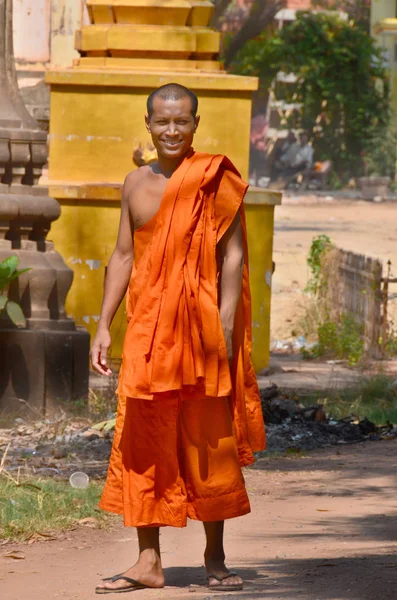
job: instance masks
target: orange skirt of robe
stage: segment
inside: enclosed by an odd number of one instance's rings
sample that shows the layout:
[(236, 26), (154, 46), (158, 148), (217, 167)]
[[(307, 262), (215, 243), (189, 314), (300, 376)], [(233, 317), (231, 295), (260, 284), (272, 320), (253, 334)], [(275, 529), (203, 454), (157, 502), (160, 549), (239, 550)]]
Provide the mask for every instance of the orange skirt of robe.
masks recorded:
[[(127, 300), (128, 325), (119, 380), (119, 405), (115, 436), (106, 485), (100, 504), (101, 508), (124, 515), (125, 524), (137, 526), (162, 525), (184, 526), (187, 516), (209, 521), (235, 517), (250, 511), (240, 466), (253, 462), (253, 451), (265, 448), (264, 427), (256, 379), (250, 358), (251, 340), (251, 321), (245, 222), (242, 201), (247, 187), (226, 157), (191, 153), (171, 177), (157, 215), (134, 233), (134, 264)], [(235, 217), (240, 210), (244, 234), (245, 256), (242, 292), (236, 314), (233, 343), (234, 359), (229, 370), (218, 306), (216, 245)]]

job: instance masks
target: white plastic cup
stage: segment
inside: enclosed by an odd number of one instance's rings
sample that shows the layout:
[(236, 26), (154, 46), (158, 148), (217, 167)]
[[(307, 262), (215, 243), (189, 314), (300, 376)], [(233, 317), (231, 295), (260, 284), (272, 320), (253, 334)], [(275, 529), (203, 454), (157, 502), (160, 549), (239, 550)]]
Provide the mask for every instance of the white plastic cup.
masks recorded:
[(78, 489), (86, 489), (89, 485), (89, 478), (87, 474), (83, 472), (73, 472), (69, 478), (69, 482), (72, 487)]

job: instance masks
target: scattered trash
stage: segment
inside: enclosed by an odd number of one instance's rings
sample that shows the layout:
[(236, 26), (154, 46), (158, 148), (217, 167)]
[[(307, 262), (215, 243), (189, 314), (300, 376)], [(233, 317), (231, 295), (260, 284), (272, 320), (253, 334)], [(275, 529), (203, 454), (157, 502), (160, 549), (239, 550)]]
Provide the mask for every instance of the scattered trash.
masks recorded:
[(0, 555), (1, 558), (9, 558), (17, 560), (21, 560), (25, 559), (25, 555), (22, 551), (16, 550), (11, 550)]
[(304, 336), (299, 336), (295, 338), (289, 338), (285, 340), (275, 340), (271, 342), (271, 350), (274, 351), (284, 352), (288, 352), (305, 349), (308, 350), (312, 349), (316, 344), (316, 342), (308, 342)]
[(116, 418), (112, 418), (112, 419), (107, 420), (96, 424), (91, 427), (92, 430), (105, 431), (111, 431), (115, 426), (116, 422)]
[(79, 525), (87, 526), (89, 527), (96, 528), (100, 525), (99, 524), (98, 520), (94, 517), (88, 517), (78, 520)]
[(393, 439), (397, 439), (397, 428), (390, 424), (379, 427), (366, 418), (360, 421), (353, 416), (338, 420), (330, 418), (326, 413), (325, 407), (319, 404), (306, 407), (283, 394), (275, 383), (267, 388), (261, 390), (262, 411), (266, 425), (267, 437), (267, 451), (285, 452), (292, 449), (298, 452), (310, 450), (331, 445), (361, 442), (367, 440), (377, 441)]
[(28, 422), (19, 418), (15, 419), (14, 427), (0, 429), (0, 472), (18, 484), (20, 476), (34, 476), (49, 477), (59, 480), (67, 480), (76, 471), (84, 472), (91, 479), (103, 479), (106, 475), (113, 437), (113, 431), (96, 430), (91, 427), (91, 422), (88, 418), (74, 417), (69, 418), (64, 413), (53, 419), (43, 419), (33, 422)]
[[(67, 481), (77, 473), (81, 473), (83, 489), (89, 485), (89, 480), (105, 479), (113, 440), (115, 420), (114, 414), (109, 414), (107, 420), (93, 425), (88, 418), (74, 417), (68, 418), (63, 414), (55, 419), (42, 419), (33, 423), (20, 418), (15, 419), (13, 427), (0, 429), (0, 473), (18, 485), (33, 485), (23, 482), (22, 478), (28, 476), (50, 477), (54, 479)], [(354, 417), (337, 420), (329, 417), (324, 406), (317, 404), (305, 406), (282, 392), (275, 384), (261, 390), (262, 409), (266, 425), (268, 451), (297, 453), (331, 445), (362, 442), (368, 440), (389, 440), (397, 438), (397, 427), (390, 424), (380, 427), (366, 419), (360, 421)], [(289, 340), (287, 343), (308, 344), (303, 336)], [(391, 384), (397, 387), (397, 380)]]
[(70, 485), (74, 488), (79, 489), (86, 489), (89, 485), (89, 478), (87, 474), (83, 472), (78, 471), (73, 473), (72, 474), (69, 478)]

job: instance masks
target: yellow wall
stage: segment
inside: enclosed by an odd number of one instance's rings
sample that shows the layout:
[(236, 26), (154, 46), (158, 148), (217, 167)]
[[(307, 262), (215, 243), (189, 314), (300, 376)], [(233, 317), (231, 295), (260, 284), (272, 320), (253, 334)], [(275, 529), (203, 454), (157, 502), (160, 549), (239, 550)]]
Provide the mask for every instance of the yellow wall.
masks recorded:
[[(76, 324), (86, 327), (92, 337), (95, 334), (102, 298), (105, 269), (115, 244), (120, 212), (120, 201), (88, 200), (70, 200), (60, 199), (62, 214), (59, 220), (54, 223), (49, 236), (60, 250), (66, 262), (74, 270), (74, 281), (68, 296), (66, 306), (68, 315), (76, 319)], [(270, 315), (274, 206), (281, 202), (281, 194), (263, 190), (257, 192), (249, 190), (245, 203), (250, 261), (250, 274), (252, 302), (253, 344), (253, 360), (256, 373), (268, 366), (270, 341)], [(112, 340), (111, 357), (120, 359), (125, 329), (125, 308), (123, 303), (116, 316), (112, 328)], [(120, 188), (113, 193), (114, 198), (120, 195)]]
[[(120, 185), (129, 171), (135, 168), (132, 161), (133, 149), (150, 141), (143, 122), (147, 96), (156, 87), (170, 81), (184, 84), (198, 94), (201, 120), (194, 144), (196, 151), (226, 154), (234, 163), (244, 178), (248, 178), (248, 165), (252, 91), (257, 87), (257, 79), (223, 74), (199, 73), (185, 73), (84, 71), (77, 69), (51, 71), (46, 78), (51, 85), (51, 104), (49, 177), (50, 195), (58, 199), (62, 208), (61, 218), (53, 225), (50, 236), (67, 263), (74, 270), (75, 279), (68, 296), (66, 306), (68, 314), (93, 335), (100, 312), (105, 269), (115, 244), (118, 229)], [(279, 195), (267, 204), (266, 195), (272, 196), (271, 192), (262, 192), (263, 202), (257, 198), (247, 204), (253, 307), (253, 355), (255, 370), (259, 371), (268, 365), (270, 333), (270, 284), (272, 257), (273, 219), (274, 204), (279, 202)], [(121, 357), (125, 321), (124, 308), (121, 308), (115, 320), (112, 331), (113, 336), (112, 357)]]
[[(50, 150), (49, 161), (50, 166), (49, 177), (51, 181), (76, 182), (122, 182), (128, 172), (135, 168), (132, 162), (132, 152), (141, 143), (146, 144), (150, 139), (145, 128), (146, 98), (152, 90), (148, 88), (130, 88), (108, 87), (104, 88), (52, 85), (51, 98)], [(244, 177), (248, 176), (249, 133), (251, 110), (251, 93), (237, 91), (229, 92), (208, 90), (199, 92), (199, 111), (201, 121), (195, 140), (195, 149), (206, 152), (227, 154)]]
[(258, 373), (268, 366), (270, 354), (270, 327), (271, 293), (272, 261), (274, 214), (274, 206), (268, 205), (246, 204), (245, 208), (246, 214), (249, 255), (250, 283), (252, 303), (252, 357), (255, 370)]
[[(87, 202), (60, 200), (62, 210), (61, 217), (52, 226), (49, 238), (55, 242), (57, 250), (60, 251), (65, 261), (74, 271), (74, 281), (67, 298), (66, 309), (68, 315), (75, 319), (77, 325), (86, 327), (92, 337), (95, 333), (101, 306), (105, 273), (105, 269), (115, 244), (117, 234), (120, 211), (118, 202), (91, 201)], [(123, 303), (116, 316), (112, 328), (112, 342), (111, 357), (120, 357), (125, 329), (125, 308)]]

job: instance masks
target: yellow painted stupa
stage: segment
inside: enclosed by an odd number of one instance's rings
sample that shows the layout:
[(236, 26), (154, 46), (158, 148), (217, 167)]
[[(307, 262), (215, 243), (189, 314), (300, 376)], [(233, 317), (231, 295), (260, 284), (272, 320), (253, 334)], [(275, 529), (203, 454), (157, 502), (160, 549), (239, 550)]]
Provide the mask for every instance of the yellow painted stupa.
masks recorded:
[[(249, 142), (252, 92), (258, 88), (257, 78), (225, 74), (219, 61), (220, 33), (208, 27), (214, 5), (207, 0), (86, 0), (91, 22), (76, 32), (76, 46), (80, 56), (69, 69), (50, 69), (46, 78), (51, 87), (49, 176), (50, 195), (56, 198), (62, 206), (62, 215), (50, 231), (58, 249), (75, 272), (75, 279), (67, 303), (67, 312), (93, 335), (99, 315), (106, 267), (115, 243), (119, 217), (121, 187), (127, 173), (134, 168), (133, 155), (139, 147), (148, 155), (147, 162), (151, 160), (150, 141), (144, 122), (147, 95), (154, 89), (166, 83), (175, 82), (189, 87), (198, 95), (201, 120), (195, 139), (196, 151), (226, 154), (234, 163), (244, 178), (248, 178)], [(253, 304), (254, 364), (258, 371), (267, 366), (269, 354), (269, 327), (274, 205), (280, 203), (280, 194), (263, 190), (251, 190), (246, 197)], [(120, 358), (125, 326), (125, 315), (122, 307), (116, 316), (112, 329), (112, 358)]]

